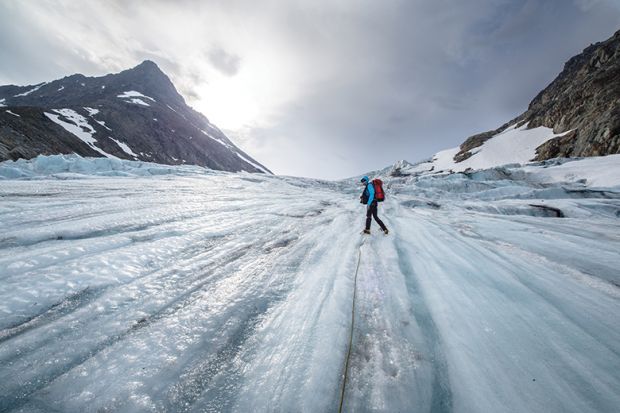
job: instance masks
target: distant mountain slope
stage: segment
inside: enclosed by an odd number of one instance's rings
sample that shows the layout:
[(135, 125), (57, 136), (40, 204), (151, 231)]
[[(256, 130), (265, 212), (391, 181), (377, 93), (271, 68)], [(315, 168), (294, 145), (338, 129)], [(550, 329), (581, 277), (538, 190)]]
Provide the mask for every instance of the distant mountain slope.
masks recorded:
[(103, 156), (170, 164), (193, 164), (226, 171), (271, 172), (265, 167), (235, 146), (223, 133), (204, 116), (189, 107), (166, 75), (152, 61), (146, 61), (132, 69), (100, 77), (87, 77), (77, 74), (47, 83), (23, 87), (10, 85), (0, 87), (0, 160), (24, 158), (28, 159), (43, 154), (76, 153), (83, 156)]
[(381, 170), (370, 172), (370, 175), (389, 176), (393, 177), (451, 172), (464, 172), (472, 170), (482, 170), (510, 164), (526, 164), (535, 158), (537, 149), (544, 143), (556, 138), (565, 136), (566, 133), (555, 134), (552, 129), (542, 126), (529, 129), (527, 124), (514, 123), (505, 128), (500, 132), (493, 134), (481, 144), (468, 151), (466, 158), (462, 156), (462, 146), (444, 150), (437, 153), (431, 158), (412, 164), (403, 160)]
[[(455, 170), (462, 170), (467, 163), (463, 162), (486, 150), (477, 148), (488, 146), (490, 139), (502, 135), (510, 129), (515, 129), (531, 136), (529, 130), (544, 127), (537, 134), (540, 140), (525, 140), (530, 144), (535, 141), (537, 144), (531, 158), (523, 159), (513, 157), (515, 162), (525, 162), (531, 160), (543, 160), (558, 157), (581, 157), (606, 155), (620, 153), (620, 30), (609, 39), (590, 46), (566, 63), (563, 70), (555, 80), (532, 100), (527, 111), (495, 130), (475, 135), (469, 138), (456, 150), (445, 151), (439, 154), (451, 156), (440, 167), (454, 166)], [(515, 141), (513, 145), (504, 145), (504, 151), (523, 151), (519, 146), (519, 142)], [(470, 161), (471, 165), (465, 166), (475, 169), (479, 163)], [(508, 153), (496, 154), (501, 158), (512, 155)], [(520, 135), (512, 132), (513, 139)], [(487, 162), (484, 167), (494, 166)]]

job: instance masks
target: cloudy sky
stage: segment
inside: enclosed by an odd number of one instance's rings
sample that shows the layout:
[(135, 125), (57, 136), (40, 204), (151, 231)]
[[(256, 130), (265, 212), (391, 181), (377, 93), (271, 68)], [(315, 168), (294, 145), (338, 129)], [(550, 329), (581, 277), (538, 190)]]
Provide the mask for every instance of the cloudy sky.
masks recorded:
[(607, 38), (620, 28), (620, 0), (247, 0), (104, 0), (0, 0), (0, 84), (29, 85), (75, 73), (97, 76), (135, 66), (146, 58), (155, 61), (170, 77), (191, 106), (200, 111), (229, 135), (238, 145), (278, 174), (333, 178), (343, 178), (386, 166), (400, 159), (419, 161), (443, 149), (459, 145), (469, 135), (495, 128), (524, 111), (529, 101), (561, 71), (564, 62), (590, 44)]

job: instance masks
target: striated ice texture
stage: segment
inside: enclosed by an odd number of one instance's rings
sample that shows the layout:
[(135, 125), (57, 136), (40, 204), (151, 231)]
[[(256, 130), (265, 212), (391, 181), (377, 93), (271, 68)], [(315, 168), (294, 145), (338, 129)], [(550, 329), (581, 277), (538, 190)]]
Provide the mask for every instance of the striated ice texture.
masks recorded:
[[(365, 214), (356, 180), (336, 182), (242, 173), (222, 173), (195, 167), (175, 167), (119, 160), (40, 156), (37, 160), (0, 163), (0, 256), (0, 412), (331, 412), (342, 411), (419, 412), (614, 412), (620, 405), (620, 183), (616, 179), (620, 161), (607, 157), (602, 176), (588, 160), (491, 169), (467, 174), (404, 174), (398, 178), (383, 177), (388, 195), (379, 213), (392, 232), (384, 237), (373, 222), (371, 237), (360, 235)], [(344, 385), (347, 353), (350, 359)]]

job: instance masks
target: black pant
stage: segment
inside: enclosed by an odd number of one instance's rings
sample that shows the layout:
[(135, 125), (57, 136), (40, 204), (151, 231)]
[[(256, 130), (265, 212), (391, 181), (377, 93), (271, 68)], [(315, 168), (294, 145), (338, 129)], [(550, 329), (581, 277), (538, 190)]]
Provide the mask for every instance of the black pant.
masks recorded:
[(366, 230), (370, 230), (371, 220), (371, 216), (374, 217), (375, 221), (378, 223), (382, 230), (386, 231), (386, 227), (384, 224), (379, 218), (377, 214), (378, 210), (378, 205), (377, 201), (373, 201), (369, 207), (367, 208), (366, 225)]

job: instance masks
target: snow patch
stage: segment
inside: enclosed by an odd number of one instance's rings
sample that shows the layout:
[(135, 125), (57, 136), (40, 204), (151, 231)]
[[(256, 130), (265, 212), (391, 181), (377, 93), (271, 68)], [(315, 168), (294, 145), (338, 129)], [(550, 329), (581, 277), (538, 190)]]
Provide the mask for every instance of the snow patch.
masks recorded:
[(99, 109), (96, 109), (88, 107), (84, 107), (84, 109), (88, 112), (89, 116), (93, 116), (99, 113), (100, 112)]
[(48, 82), (44, 82), (42, 83), (37, 85), (33, 88), (23, 93), (12, 96), (14, 97), (22, 97), (27, 96), (32, 93), (38, 90)]
[(121, 94), (117, 95), (117, 97), (123, 99), (126, 103), (130, 103), (145, 106), (151, 106), (141, 98), (148, 99), (156, 103), (156, 100), (139, 92), (131, 90), (133, 91), (126, 91)]
[[(59, 125), (69, 132), (76, 136), (94, 150), (103, 155), (110, 158), (115, 158), (113, 155), (109, 154), (96, 146), (95, 143), (98, 141), (92, 136), (96, 131), (83, 116), (71, 109), (54, 109), (55, 114), (44, 112), (47, 117), (55, 123)], [(64, 117), (67, 121), (60, 119), (60, 116)]]
[(61, 91), (64, 90), (64, 89), (65, 88), (63, 84), (61, 87), (57, 89), (57, 91)]
[(116, 97), (123, 98), (131, 98), (136, 97), (148, 99), (154, 102), (157, 102), (154, 98), (147, 96), (139, 92), (135, 91), (126, 91)]
[(166, 105), (169, 109), (176, 113), (183, 118), (187, 120), (187, 119), (184, 115), (180, 113), (169, 105)]
[(137, 158), (139, 156), (131, 150), (127, 144), (114, 138), (110, 137), (108, 137), (112, 140), (126, 153)]
[(15, 116), (17, 117), (21, 117), (20, 115), (13, 112), (9, 110), (5, 110), (5, 112)]
[[(232, 146), (220, 139), (214, 137), (205, 131), (201, 129), (200, 131), (206, 136), (224, 146), (229, 149), (233, 147)], [(191, 137), (190, 138), (191, 140)]]
[(253, 162), (247, 158), (237, 152), (235, 152), (237, 156), (245, 162), (251, 165), (267, 174), (271, 175), (271, 173), (257, 163)]
[(149, 107), (150, 105), (146, 102), (141, 99), (137, 98), (132, 98), (128, 100), (123, 100), (128, 103), (136, 104)]
[(92, 117), (94, 121), (102, 126), (108, 130), (111, 131), (112, 129), (105, 125), (105, 122), (103, 121), (98, 120), (94, 118), (94, 115), (96, 115), (101, 112), (100, 111), (99, 109), (96, 109), (88, 107), (84, 107), (84, 109), (88, 112), (90, 117)]
[(0, 107), (4, 107), (8, 105), (5, 104), (6, 99), (5, 98), (1, 98), (3, 99), (0, 99)]

